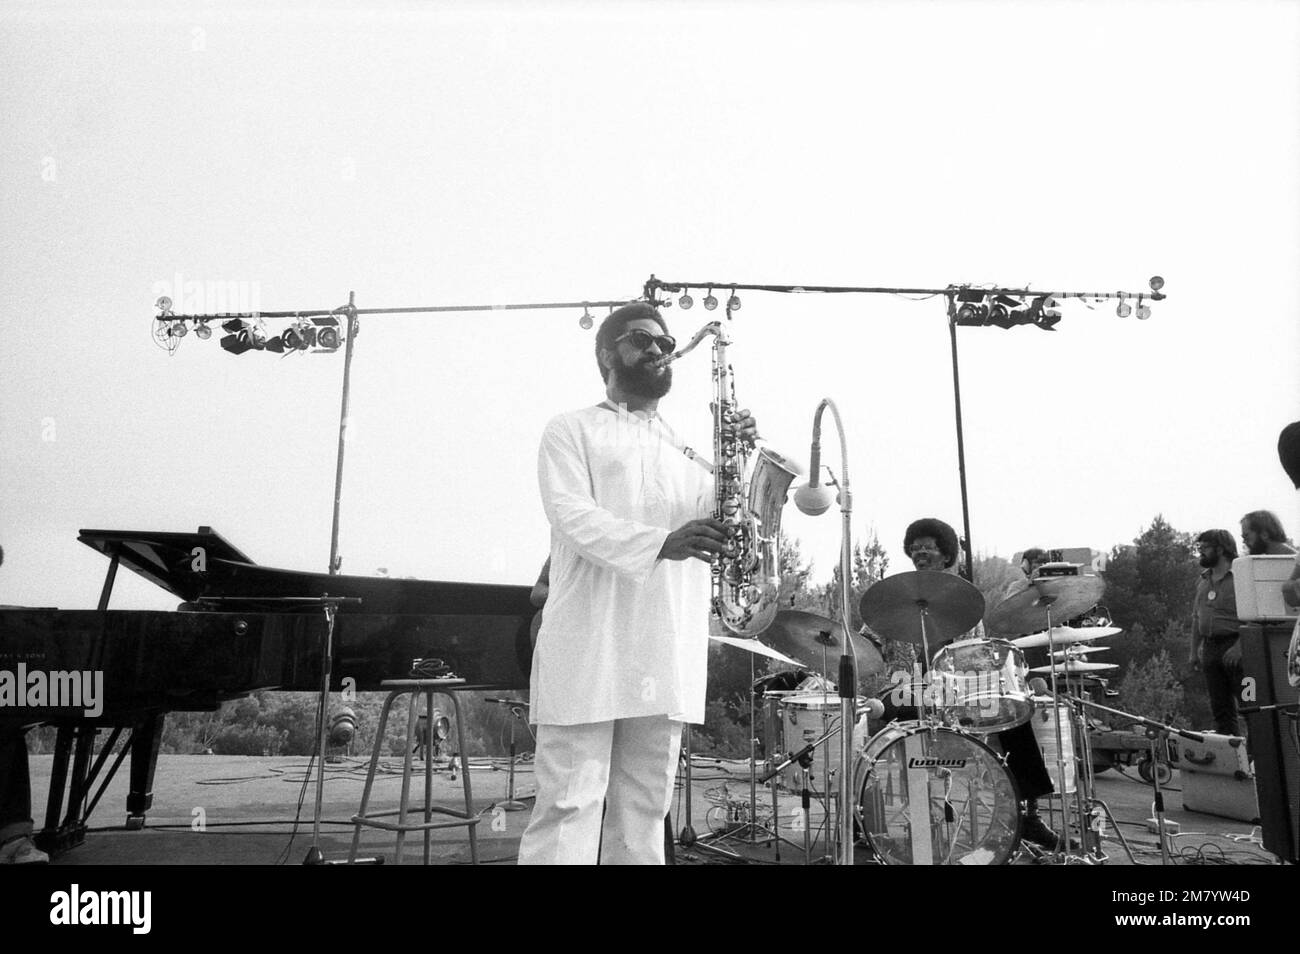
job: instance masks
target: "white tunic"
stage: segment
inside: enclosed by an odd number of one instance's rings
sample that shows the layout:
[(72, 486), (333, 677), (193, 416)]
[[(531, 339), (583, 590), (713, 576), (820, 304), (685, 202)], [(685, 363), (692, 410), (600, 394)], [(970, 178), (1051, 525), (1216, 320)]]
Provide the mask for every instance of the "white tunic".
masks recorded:
[(530, 719), (537, 724), (570, 725), (656, 715), (697, 723), (704, 721), (710, 578), (709, 566), (699, 560), (665, 561), (657, 556), (670, 531), (713, 511), (713, 481), (707, 471), (684, 455), (663, 422), (598, 406), (559, 415), (546, 425), (539, 451), (539, 482), (544, 509), (551, 525), (550, 591), (532, 662)]

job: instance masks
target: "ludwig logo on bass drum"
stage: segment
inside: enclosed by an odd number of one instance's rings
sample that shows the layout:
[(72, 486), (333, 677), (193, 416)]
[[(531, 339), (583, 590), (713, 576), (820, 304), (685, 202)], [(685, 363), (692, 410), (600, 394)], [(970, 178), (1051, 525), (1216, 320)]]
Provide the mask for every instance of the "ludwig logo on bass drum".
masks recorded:
[(951, 759), (913, 757), (908, 760), (908, 768), (950, 768), (965, 769), (968, 760), (951, 758)]

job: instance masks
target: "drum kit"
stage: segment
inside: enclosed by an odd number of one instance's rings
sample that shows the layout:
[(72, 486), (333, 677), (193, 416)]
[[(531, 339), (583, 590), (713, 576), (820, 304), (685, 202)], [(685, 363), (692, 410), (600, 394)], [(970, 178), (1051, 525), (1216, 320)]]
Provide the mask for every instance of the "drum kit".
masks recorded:
[[(867, 716), (880, 717), (886, 706), (863, 695), (863, 678), (884, 673), (885, 663), (878, 645), (865, 635), (848, 634), (858, 660), (859, 687), (852, 781), (854, 830), (879, 864), (1003, 864), (1012, 861), (1021, 846), (1022, 811), (1017, 785), (991, 735), (1029, 723), (1054, 783), (1050, 814), (1067, 833), (1071, 814), (1077, 831), (1092, 835), (1079, 843), (1060, 836), (1054, 853), (1023, 846), (1039, 858), (1068, 864), (1104, 862), (1099, 835), (1105, 814), (1131, 859), (1132, 855), (1108, 808), (1093, 792), (1086, 712), (1088, 694), (1115, 665), (1090, 661), (1084, 656), (1107, 651), (1093, 642), (1123, 632), (1109, 625), (1063, 626), (1055, 621), (1074, 619), (1097, 605), (1105, 586), (1099, 577), (1078, 575), (1038, 576), (994, 607), (987, 619), (989, 635), (967, 636), (984, 617), (985, 599), (972, 584), (948, 572), (916, 571), (889, 576), (870, 587), (859, 604), (864, 632), (917, 645), (920, 661), (913, 674), (896, 673), (888, 695), (895, 719), (873, 734), (867, 732)], [(785, 611), (764, 634), (763, 655), (782, 659), (796, 668), (753, 681), (751, 702), (764, 706), (769, 769), (762, 778), (751, 777), (750, 817), (754, 817), (757, 784), (771, 782), (773, 815), (777, 814), (777, 788), (801, 793), (805, 861), (811, 863), (809, 809), (812, 797), (821, 801), (828, 845), (838, 830), (831, 818), (838, 810), (836, 778), (842, 769), (839, 745), (826, 744), (840, 734), (840, 698), (831, 677), (846, 635), (841, 624), (809, 612)], [(1045, 647), (1049, 663), (1029, 669), (1023, 651)], [(778, 833), (763, 829), (764, 842), (782, 841)], [(995, 634), (1030, 633), (1008, 639)]]

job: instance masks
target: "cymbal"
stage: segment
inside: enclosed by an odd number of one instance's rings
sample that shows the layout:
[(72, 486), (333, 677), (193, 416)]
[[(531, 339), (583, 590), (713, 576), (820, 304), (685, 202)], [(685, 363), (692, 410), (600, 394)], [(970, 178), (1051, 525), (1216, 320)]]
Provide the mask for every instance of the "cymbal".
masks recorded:
[[(838, 672), (838, 657), (843, 653), (843, 628), (840, 623), (815, 613), (795, 610), (778, 612), (772, 623), (763, 633), (764, 638), (783, 652), (800, 660), (799, 664), (811, 669), (821, 668), (824, 654), (829, 672), (822, 674), (833, 680)], [(880, 649), (864, 637), (853, 633), (851, 642), (855, 652), (859, 679), (870, 673), (884, 673), (885, 665)]]
[[(1096, 663), (1078, 660), (1070, 660), (1063, 663), (1056, 663), (1056, 673), (1076, 674), (1114, 670), (1119, 668), (1118, 664), (1108, 663)], [(1047, 665), (1031, 668), (1030, 673), (1041, 674), (1049, 674), (1052, 670), (1052, 666)]]
[(933, 571), (910, 571), (884, 578), (870, 587), (861, 600), (860, 611), (863, 621), (874, 631), (888, 638), (918, 644), (922, 642), (921, 617), (924, 609), (926, 636), (930, 648), (934, 649), (959, 637), (978, 623), (985, 608), (984, 596), (974, 586), (955, 574)]
[[(1089, 641), (1094, 639), (1123, 634), (1122, 628), (1105, 626), (1084, 627), (1054, 626), (1052, 630), (1052, 641), (1055, 645), (1060, 646)], [(1048, 632), (1044, 631), (1011, 639), (1011, 643), (1021, 648), (1036, 648), (1049, 646)]]
[(1091, 654), (1106, 652), (1110, 651), (1110, 647), (1089, 645), (1076, 645), (1052, 654), (1052, 658), (1058, 661), (1065, 659), (1076, 659)]
[(1092, 608), (1100, 599), (1105, 587), (1104, 581), (1098, 576), (1060, 576), (1034, 579), (1025, 588), (1005, 598), (991, 612), (986, 623), (992, 634), (1021, 634), (1047, 629), (1050, 619), (1060, 621), (1071, 619)]
[(710, 639), (718, 643), (731, 646), (793, 666), (799, 666), (803, 664), (760, 642), (755, 638), (715, 635), (711, 635)]

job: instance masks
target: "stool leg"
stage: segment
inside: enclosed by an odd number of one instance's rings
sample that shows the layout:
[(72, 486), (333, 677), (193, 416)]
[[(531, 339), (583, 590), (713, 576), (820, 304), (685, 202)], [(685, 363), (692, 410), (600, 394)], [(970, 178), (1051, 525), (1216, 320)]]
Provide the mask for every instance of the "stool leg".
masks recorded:
[(396, 694), (390, 693), (385, 700), (382, 708), (374, 746), (358, 814), (354, 819), (354, 834), (348, 860), (349, 864), (354, 863), (358, 849), (362, 825), (357, 819), (364, 819), (378, 763), (380, 757), (390, 710)]
[[(427, 826), (432, 820), (432, 792), (433, 762), (429, 751), (434, 731), (433, 708), (434, 690), (427, 690), (425, 696), (426, 712), (425, 716), (428, 733), (429, 741), (426, 745), (425, 756), (424, 822)], [(432, 830), (426, 827), (423, 832), (424, 838), (424, 864), (429, 866), (430, 860), (431, 838)]]
[[(457, 693), (453, 690), (450, 694), (456, 719), (458, 742), (460, 754), (465, 802), (465, 816), (466, 820), (474, 818), (471, 781), (466, 748), (462, 714)], [(472, 865), (478, 865), (478, 860), (476, 833), (476, 825), (467, 825), (469, 836)]]
[(399, 809), (395, 864), (401, 864), (406, 830), (413, 749), (412, 742), (414, 740), (419, 696), (416, 692), (410, 690), (408, 704), (408, 717), (402, 781)]

